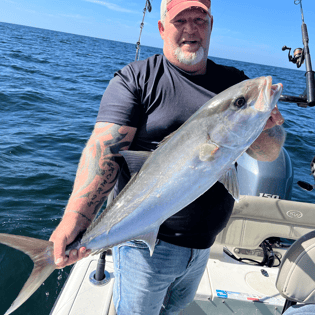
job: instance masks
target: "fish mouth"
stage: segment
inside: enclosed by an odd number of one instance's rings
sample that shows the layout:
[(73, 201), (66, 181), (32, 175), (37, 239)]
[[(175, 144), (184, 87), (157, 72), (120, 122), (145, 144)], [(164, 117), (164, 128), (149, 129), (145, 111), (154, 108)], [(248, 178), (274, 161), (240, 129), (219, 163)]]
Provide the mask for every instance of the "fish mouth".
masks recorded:
[(256, 103), (255, 108), (260, 111), (268, 111), (273, 109), (281, 95), (283, 89), (283, 85), (280, 83), (272, 85), (272, 77), (270, 76), (266, 76), (262, 84), (262, 90), (257, 102)]

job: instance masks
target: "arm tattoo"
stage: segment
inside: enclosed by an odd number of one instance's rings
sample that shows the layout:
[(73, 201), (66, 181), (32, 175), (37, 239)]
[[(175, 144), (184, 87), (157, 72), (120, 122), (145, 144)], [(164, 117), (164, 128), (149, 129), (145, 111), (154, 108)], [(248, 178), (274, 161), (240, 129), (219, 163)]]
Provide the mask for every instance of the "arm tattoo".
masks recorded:
[(68, 210), (65, 212), (71, 212), (79, 214), (83, 217), (89, 222), (91, 222), (91, 219), (90, 219), (82, 213), (78, 211), (72, 210)]
[(262, 157), (266, 157), (268, 156), (265, 152), (261, 147), (260, 145), (256, 144), (252, 144), (250, 148), (248, 148), (247, 153), (252, 157), (257, 160)]
[[(91, 144), (88, 143), (80, 161), (77, 178), (81, 179), (75, 182), (74, 193), (76, 198), (87, 198), (87, 204), (94, 216), (99, 211), (118, 178), (123, 159), (119, 152), (123, 149), (129, 147), (133, 138), (133, 133), (132, 135), (122, 129), (121, 126), (113, 124), (109, 124), (107, 129), (101, 133), (97, 134), (97, 128), (91, 138), (95, 136), (96, 140), (91, 142)], [(84, 182), (80, 181), (84, 178)]]
[(248, 148), (247, 153), (252, 157), (258, 160), (271, 161), (275, 159), (278, 155), (284, 143), (285, 139), (285, 132), (283, 127), (277, 125), (272, 128), (264, 130), (254, 143)]
[(283, 127), (277, 125), (272, 128), (264, 130), (263, 132), (271, 138), (274, 138), (279, 144), (282, 147), (285, 141), (286, 137), (286, 133)]

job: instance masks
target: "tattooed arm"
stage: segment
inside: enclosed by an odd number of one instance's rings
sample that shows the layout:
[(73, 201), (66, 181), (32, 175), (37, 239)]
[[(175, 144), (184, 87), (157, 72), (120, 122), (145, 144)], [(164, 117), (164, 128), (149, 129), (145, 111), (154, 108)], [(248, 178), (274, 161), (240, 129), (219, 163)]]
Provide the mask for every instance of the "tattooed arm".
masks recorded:
[(272, 112), (270, 117), (266, 124), (265, 128), (261, 134), (249, 148), (246, 152), (252, 157), (257, 160), (264, 161), (273, 161), (278, 157), (285, 140), (286, 135), (284, 129), (281, 125), (283, 124), (284, 120), (276, 105), (276, 107)]
[(135, 135), (136, 128), (132, 127), (122, 126), (110, 123), (102, 123), (98, 122), (95, 126), (94, 130), (82, 154), (78, 168), (74, 184), (73, 191), (70, 197), (62, 220), (51, 236), (50, 240), (54, 242), (54, 250), (56, 265), (60, 268), (72, 264), (76, 261), (88, 255), (84, 248), (80, 248), (78, 252), (74, 250), (70, 252), (69, 257), (65, 257), (65, 249), (66, 245), (71, 243), (80, 232), (87, 228), (107, 198), (114, 186), (119, 174), (122, 158), (119, 151), (128, 149)]

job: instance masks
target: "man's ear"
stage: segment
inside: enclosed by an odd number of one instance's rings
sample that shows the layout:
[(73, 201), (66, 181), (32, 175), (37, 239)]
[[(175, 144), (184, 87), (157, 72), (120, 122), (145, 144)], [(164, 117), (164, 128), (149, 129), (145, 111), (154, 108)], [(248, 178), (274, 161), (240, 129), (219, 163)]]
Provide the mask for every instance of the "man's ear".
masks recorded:
[(158, 27), (160, 34), (161, 37), (164, 41), (164, 27), (162, 22), (161, 21), (160, 19), (158, 22)]

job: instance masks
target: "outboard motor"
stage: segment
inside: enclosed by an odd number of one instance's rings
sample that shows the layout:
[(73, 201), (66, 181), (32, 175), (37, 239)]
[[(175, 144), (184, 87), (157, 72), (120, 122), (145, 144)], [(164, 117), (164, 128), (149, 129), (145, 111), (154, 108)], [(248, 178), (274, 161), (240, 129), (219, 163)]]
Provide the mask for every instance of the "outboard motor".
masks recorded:
[[(245, 153), (237, 160), (237, 169), (240, 191), (240, 195), (250, 195), (265, 198), (284, 199), (291, 200), (293, 181), (293, 167), (289, 155), (283, 147), (279, 156), (274, 162), (264, 162), (255, 160)], [(288, 239), (283, 239), (272, 237), (259, 244), (261, 245), (256, 249), (224, 247), (223, 251), (232, 258), (240, 262), (270, 267), (278, 267), (284, 252), (282, 252), (292, 245), (293, 241)]]
[(292, 195), (293, 177), (293, 168), (290, 157), (285, 149), (283, 148), (280, 153), (279, 157), (274, 162), (264, 162), (255, 160), (245, 153), (237, 161), (238, 165), (237, 168), (240, 190), (240, 195), (246, 195), (257, 196), (267, 198), (283, 199), (290, 200)]

